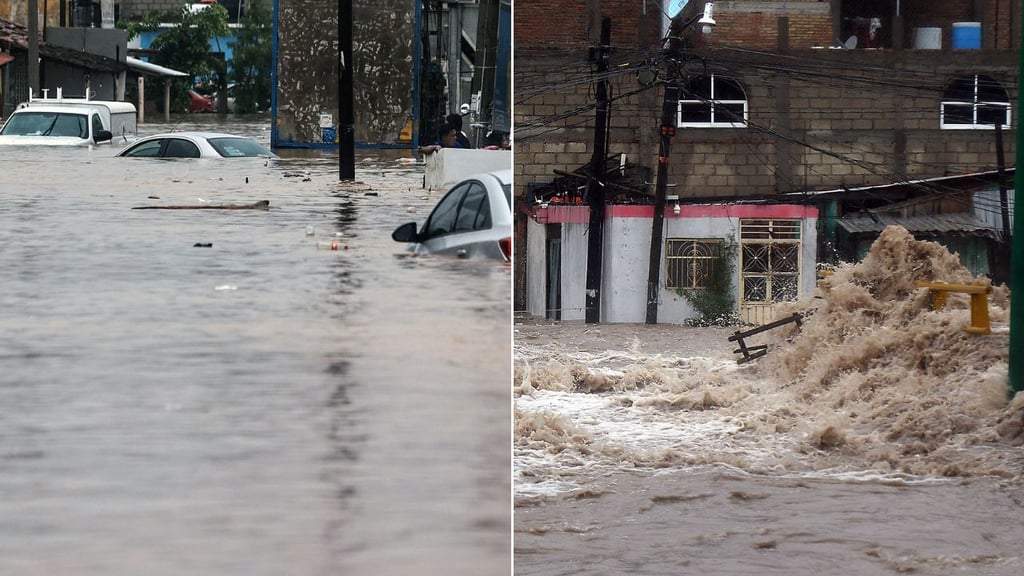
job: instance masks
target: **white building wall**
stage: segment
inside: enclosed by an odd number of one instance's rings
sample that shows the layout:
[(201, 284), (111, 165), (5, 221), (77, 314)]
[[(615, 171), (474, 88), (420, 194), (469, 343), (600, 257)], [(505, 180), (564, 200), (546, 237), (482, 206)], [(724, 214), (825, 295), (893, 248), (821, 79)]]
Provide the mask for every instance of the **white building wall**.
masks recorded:
[(532, 219), (527, 221), (527, 257), (526, 261), (527, 277), (527, 310), (530, 315), (545, 318), (547, 273), (546, 234), (546, 227)]
[(801, 234), (801, 270), (800, 293), (801, 298), (812, 295), (815, 291), (817, 286), (817, 233), (817, 218), (803, 220)]
[(588, 244), (587, 230), (589, 226), (583, 223), (562, 224), (562, 279), (561, 286), (562, 320), (582, 320), (586, 318), (586, 283)]
[[(646, 321), (647, 289), (650, 257), (651, 221), (649, 214), (645, 217), (619, 214), (606, 219), (604, 229), (601, 316), (601, 322), (618, 323), (641, 323)], [(548, 214), (562, 220), (561, 287), (562, 320), (584, 320), (586, 316), (586, 271), (589, 246), (587, 234), (589, 226), (587, 222), (579, 222), (580, 214), (567, 211), (557, 215), (553, 211), (538, 219), (543, 223)], [(728, 209), (714, 211), (714, 216), (671, 216), (671, 208), (664, 222), (663, 242), (669, 238), (726, 239), (738, 244), (740, 217), (730, 214)], [(531, 314), (542, 317), (546, 314), (547, 282), (546, 226), (531, 220), (528, 227), (528, 309)], [(816, 210), (803, 213), (801, 249), (801, 297), (812, 294), (816, 286), (817, 226)], [(658, 322), (676, 324), (694, 316), (694, 309), (683, 297), (665, 287), (665, 248), (663, 244), (660, 261)], [(733, 289), (738, 302), (740, 276), (738, 266), (734, 270)], [(763, 215), (745, 217), (768, 217), (767, 212)], [(634, 214), (626, 209), (623, 214)]]
[[(666, 230), (663, 238), (726, 239), (738, 244), (739, 218), (671, 218), (666, 220)], [(663, 244), (660, 276), (661, 296), (658, 313), (658, 323), (681, 323), (686, 319), (696, 315), (692, 305), (683, 297), (674, 291), (664, 287), (667, 273), (665, 263), (665, 248)], [(734, 266), (733, 283), (736, 298), (738, 301), (739, 272)]]
[(602, 286), (601, 321), (619, 323), (644, 322), (646, 317), (647, 289), (649, 263), (651, 227), (651, 220), (639, 218), (612, 218), (607, 221), (605, 226), (604, 281)]

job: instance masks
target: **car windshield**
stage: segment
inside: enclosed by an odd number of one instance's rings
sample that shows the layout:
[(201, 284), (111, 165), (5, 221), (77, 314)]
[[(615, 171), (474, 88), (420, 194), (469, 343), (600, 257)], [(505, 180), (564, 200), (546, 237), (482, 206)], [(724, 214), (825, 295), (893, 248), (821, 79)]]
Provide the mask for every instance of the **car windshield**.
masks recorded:
[(208, 143), (223, 157), (272, 157), (275, 155), (271, 151), (254, 141), (247, 138), (231, 137), (221, 137), (217, 138), (210, 138)]
[(88, 125), (87, 116), (83, 114), (48, 112), (21, 112), (11, 116), (0, 133), (4, 135), (41, 136), (70, 136), (80, 138), (88, 138)]

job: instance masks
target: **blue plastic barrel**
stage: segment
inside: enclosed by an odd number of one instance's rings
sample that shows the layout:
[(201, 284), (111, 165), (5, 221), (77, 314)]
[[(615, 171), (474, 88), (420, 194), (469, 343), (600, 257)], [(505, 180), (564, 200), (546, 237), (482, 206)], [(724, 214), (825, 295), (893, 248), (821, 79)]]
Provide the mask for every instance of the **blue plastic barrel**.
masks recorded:
[(953, 49), (977, 49), (981, 48), (981, 22), (956, 22), (952, 24), (952, 40), (951, 44)]

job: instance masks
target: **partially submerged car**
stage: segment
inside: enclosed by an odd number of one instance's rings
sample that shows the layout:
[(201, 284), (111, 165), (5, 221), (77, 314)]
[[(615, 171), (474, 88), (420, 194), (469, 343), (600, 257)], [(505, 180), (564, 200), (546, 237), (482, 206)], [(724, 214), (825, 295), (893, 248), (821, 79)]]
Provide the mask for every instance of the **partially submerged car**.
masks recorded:
[(511, 170), (499, 170), (470, 176), (456, 183), (436, 205), (420, 229), (413, 221), (398, 227), (391, 235), (395, 241), (409, 243), (408, 250), (415, 253), (447, 254), (463, 258), (488, 258), (510, 261), (512, 251)]
[(140, 139), (118, 152), (117, 157), (154, 158), (277, 158), (276, 154), (261, 144), (247, 137), (223, 133), (192, 131), (157, 134)]
[(216, 100), (214, 95), (204, 95), (191, 88), (188, 92), (190, 99), (190, 103), (189, 112), (217, 112)]
[(137, 131), (136, 108), (132, 103), (113, 101), (103, 101), (80, 98), (64, 98), (59, 89), (57, 98), (32, 98), (18, 105), (0, 129), (0, 145), (26, 145), (69, 146), (99, 144), (109, 142), (118, 137), (127, 139), (136, 137)]

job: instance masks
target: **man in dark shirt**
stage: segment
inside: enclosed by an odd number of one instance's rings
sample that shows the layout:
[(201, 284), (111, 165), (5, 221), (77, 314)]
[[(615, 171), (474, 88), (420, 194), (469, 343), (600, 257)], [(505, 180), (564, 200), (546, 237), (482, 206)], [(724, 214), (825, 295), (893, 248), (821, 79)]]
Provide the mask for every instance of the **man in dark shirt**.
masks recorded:
[(420, 147), (420, 152), (426, 154), (431, 154), (443, 148), (461, 148), (458, 142), (457, 135), (457, 127), (445, 123), (439, 131), (440, 137), (432, 144)]
[(454, 126), (456, 130), (456, 136), (460, 147), (463, 148), (474, 148), (473, 147), (467, 135), (462, 131), (463, 121), (462, 116), (453, 112), (446, 117), (446, 125)]

